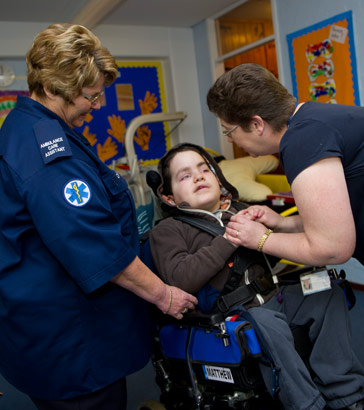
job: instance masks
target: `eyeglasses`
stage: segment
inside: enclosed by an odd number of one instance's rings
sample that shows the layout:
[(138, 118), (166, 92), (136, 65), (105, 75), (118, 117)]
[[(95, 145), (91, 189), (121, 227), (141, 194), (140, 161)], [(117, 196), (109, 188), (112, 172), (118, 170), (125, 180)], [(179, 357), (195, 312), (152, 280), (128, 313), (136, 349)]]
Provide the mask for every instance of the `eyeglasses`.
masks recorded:
[(229, 130), (224, 130), (223, 129), (222, 134), (227, 137), (239, 127), (239, 125), (237, 125), (235, 126)]
[(82, 93), (82, 96), (86, 99), (92, 104), (98, 100), (98, 99), (104, 95), (104, 89), (97, 94), (93, 96), (90, 95), (86, 93)]

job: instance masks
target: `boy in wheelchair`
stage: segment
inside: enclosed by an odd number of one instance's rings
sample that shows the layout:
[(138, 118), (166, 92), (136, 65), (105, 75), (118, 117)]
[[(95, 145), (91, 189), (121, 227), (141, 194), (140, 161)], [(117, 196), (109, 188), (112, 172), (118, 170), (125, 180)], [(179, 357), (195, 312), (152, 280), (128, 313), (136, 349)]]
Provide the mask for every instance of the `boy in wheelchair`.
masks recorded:
[[(181, 219), (180, 215), (186, 215), (212, 222), (217, 226), (225, 226), (232, 215), (242, 208), (236, 200), (238, 192), (225, 179), (216, 163), (204, 149), (194, 144), (185, 143), (175, 146), (159, 162), (160, 184), (156, 192), (162, 202), (162, 208), (172, 216), (162, 220), (151, 230), (149, 238), (152, 256), (157, 270), (164, 281), (196, 295), (199, 301), (199, 308), (204, 311), (217, 310), (228, 312), (230, 308), (240, 304), (247, 308), (261, 332), (279, 371), (279, 384), (278, 397), (285, 409), (297, 410), (344, 409), (364, 409), (364, 369), (352, 350), (350, 328), (346, 299), (339, 286), (332, 284), (331, 289), (304, 296), (301, 285), (295, 284), (279, 286), (273, 282), (269, 264), (262, 253), (253, 250), (244, 256), (253, 260), (250, 264), (241, 266), (243, 274), (238, 286), (232, 286), (231, 279), (237, 259), (232, 260), (232, 256), (238, 248), (226, 240), (223, 233), (215, 236)], [(309, 370), (295, 349), (291, 328), (296, 326), (307, 326), (310, 345)], [(270, 366), (261, 361), (259, 365), (267, 390), (272, 392), (273, 380)], [(231, 299), (228, 292), (234, 287), (242, 290)]]

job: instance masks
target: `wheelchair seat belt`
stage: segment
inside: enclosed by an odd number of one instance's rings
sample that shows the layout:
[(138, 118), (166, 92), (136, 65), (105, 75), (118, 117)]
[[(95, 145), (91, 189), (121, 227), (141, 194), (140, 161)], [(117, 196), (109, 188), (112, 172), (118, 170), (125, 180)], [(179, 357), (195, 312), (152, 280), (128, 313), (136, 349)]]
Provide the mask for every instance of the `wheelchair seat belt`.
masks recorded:
[(257, 298), (260, 304), (264, 304), (264, 298), (260, 295), (268, 295), (274, 288), (274, 284), (271, 275), (265, 275), (252, 281), (249, 281), (248, 276), (250, 267), (254, 265), (258, 265), (264, 268), (265, 271), (269, 271), (269, 267), (261, 254), (246, 248), (240, 247), (233, 253), (233, 264), (231, 268), (229, 277), (225, 284), (220, 296), (216, 299), (216, 306), (223, 314), (237, 304), (245, 305)]

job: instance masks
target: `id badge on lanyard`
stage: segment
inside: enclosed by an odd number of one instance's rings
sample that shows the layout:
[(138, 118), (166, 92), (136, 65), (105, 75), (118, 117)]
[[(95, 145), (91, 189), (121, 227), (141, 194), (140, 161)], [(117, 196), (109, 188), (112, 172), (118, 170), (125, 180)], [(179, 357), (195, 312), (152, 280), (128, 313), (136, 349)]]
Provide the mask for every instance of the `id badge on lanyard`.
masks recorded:
[(300, 275), (300, 281), (302, 289), (304, 295), (308, 295), (319, 292), (331, 289), (331, 282), (330, 277), (327, 270), (316, 271), (315, 272), (307, 273)]

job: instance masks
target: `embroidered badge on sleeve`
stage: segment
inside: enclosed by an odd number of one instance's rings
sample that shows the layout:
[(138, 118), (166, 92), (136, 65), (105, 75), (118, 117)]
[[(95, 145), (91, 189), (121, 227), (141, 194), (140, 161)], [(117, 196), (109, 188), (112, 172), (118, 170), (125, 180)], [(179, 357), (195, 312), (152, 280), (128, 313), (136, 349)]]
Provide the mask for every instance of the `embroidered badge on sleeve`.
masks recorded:
[(34, 130), (39, 146), (42, 158), (45, 164), (47, 164), (56, 159), (60, 157), (72, 156), (72, 152), (67, 138), (64, 131), (57, 120), (42, 120), (34, 125)]
[(81, 207), (87, 204), (91, 197), (91, 191), (88, 185), (83, 180), (73, 179), (66, 184), (64, 188), (64, 196), (67, 202), (72, 205), (77, 207)]

